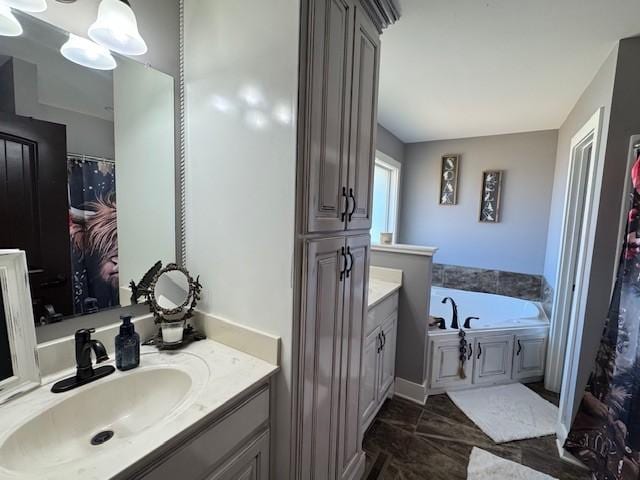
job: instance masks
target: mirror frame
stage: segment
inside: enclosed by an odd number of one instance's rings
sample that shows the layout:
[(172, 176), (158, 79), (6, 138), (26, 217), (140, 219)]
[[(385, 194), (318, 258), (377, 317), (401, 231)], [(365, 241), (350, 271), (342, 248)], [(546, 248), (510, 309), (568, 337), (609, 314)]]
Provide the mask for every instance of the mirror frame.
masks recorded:
[(21, 394), (40, 386), (41, 380), (37, 357), (37, 348), (35, 326), (32, 310), (26, 256), (25, 251), (15, 250), (0, 250), (0, 288), (4, 303), (4, 313), (6, 322), (13, 372), (13, 376), (0, 381), (0, 405)]
[[(148, 303), (157, 323), (165, 322), (170, 323), (179, 322), (187, 320), (193, 316), (193, 312), (200, 297), (201, 285), (198, 278), (194, 279), (186, 269), (176, 264), (172, 263), (159, 270), (154, 276), (148, 290)], [(179, 271), (186, 277), (189, 289), (188, 294), (183, 304), (171, 309), (166, 309), (160, 306), (157, 301), (155, 295), (155, 288), (158, 281), (161, 276), (172, 271)], [(164, 315), (170, 316), (182, 314), (182, 317), (173, 319), (164, 319)]]

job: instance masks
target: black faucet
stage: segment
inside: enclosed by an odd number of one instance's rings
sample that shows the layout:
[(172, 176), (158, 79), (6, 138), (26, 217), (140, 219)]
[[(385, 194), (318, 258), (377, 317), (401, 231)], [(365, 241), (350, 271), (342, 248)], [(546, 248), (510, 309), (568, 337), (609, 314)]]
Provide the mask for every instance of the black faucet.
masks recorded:
[(75, 332), (76, 375), (58, 382), (53, 385), (51, 391), (54, 393), (60, 393), (65, 392), (107, 376), (111, 374), (116, 370), (112, 365), (99, 367), (94, 369), (92, 364), (91, 353), (93, 351), (96, 357), (96, 363), (101, 363), (109, 359), (104, 345), (99, 341), (91, 339), (91, 334), (96, 331), (93, 329), (81, 329)]
[(470, 316), (465, 319), (463, 326), (465, 329), (469, 329), (471, 328), (470, 323), (471, 320), (479, 320), (479, 317)]
[(443, 304), (447, 302), (448, 301), (451, 303), (453, 312), (451, 326), (452, 329), (459, 329), (458, 320), (458, 312), (457, 305), (454, 300), (450, 297), (445, 297), (442, 301)]

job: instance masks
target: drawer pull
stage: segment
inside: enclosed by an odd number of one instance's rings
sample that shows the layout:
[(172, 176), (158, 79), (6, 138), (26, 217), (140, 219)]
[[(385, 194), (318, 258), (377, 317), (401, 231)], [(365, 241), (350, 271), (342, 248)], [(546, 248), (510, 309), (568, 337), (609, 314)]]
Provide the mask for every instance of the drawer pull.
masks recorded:
[(480, 359), (482, 352), (481, 344), (479, 343), (478, 342), (478, 347), (479, 351), (478, 352), (477, 359)]
[(522, 350), (522, 346), (520, 340), (517, 340), (517, 343), (518, 347), (516, 355), (519, 356)]

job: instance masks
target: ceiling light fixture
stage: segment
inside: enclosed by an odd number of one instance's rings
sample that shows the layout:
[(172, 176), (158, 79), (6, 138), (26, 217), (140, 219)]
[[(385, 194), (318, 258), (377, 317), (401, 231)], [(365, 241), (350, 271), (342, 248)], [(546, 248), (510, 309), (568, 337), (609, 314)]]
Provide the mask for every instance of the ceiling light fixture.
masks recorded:
[(22, 27), (16, 18), (11, 11), (9, 7), (0, 1), (0, 36), (17, 36), (22, 35), (23, 31)]
[(5, 3), (11, 7), (22, 11), (29, 12), (42, 12), (47, 9), (47, 5), (46, 0), (4, 0)]
[(113, 51), (126, 55), (141, 55), (147, 52), (147, 45), (138, 30), (136, 17), (127, 0), (102, 0), (99, 6), (98, 15), (96, 21), (90, 26), (88, 31), (89, 37), (97, 43)]
[(118, 65), (108, 49), (89, 40), (70, 33), (68, 41), (61, 47), (60, 52), (64, 57), (73, 62), (82, 66), (99, 70), (112, 70)]

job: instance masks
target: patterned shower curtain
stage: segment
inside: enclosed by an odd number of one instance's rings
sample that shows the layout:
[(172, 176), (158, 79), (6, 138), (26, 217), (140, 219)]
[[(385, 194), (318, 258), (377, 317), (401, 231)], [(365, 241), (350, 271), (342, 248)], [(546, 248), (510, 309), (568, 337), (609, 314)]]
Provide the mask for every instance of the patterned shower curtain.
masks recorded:
[(577, 415), (564, 447), (590, 468), (597, 480), (637, 480), (640, 476), (640, 155), (638, 155), (631, 172), (633, 187), (628, 212), (625, 242), (618, 270), (616, 283), (595, 364)]
[(99, 310), (119, 305), (117, 218), (115, 174), (115, 166), (113, 162), (90, 157), (69, 155), (68, 160), (69, 214), (70, 241), (73, 279), (74, 314), (94, 313)]

